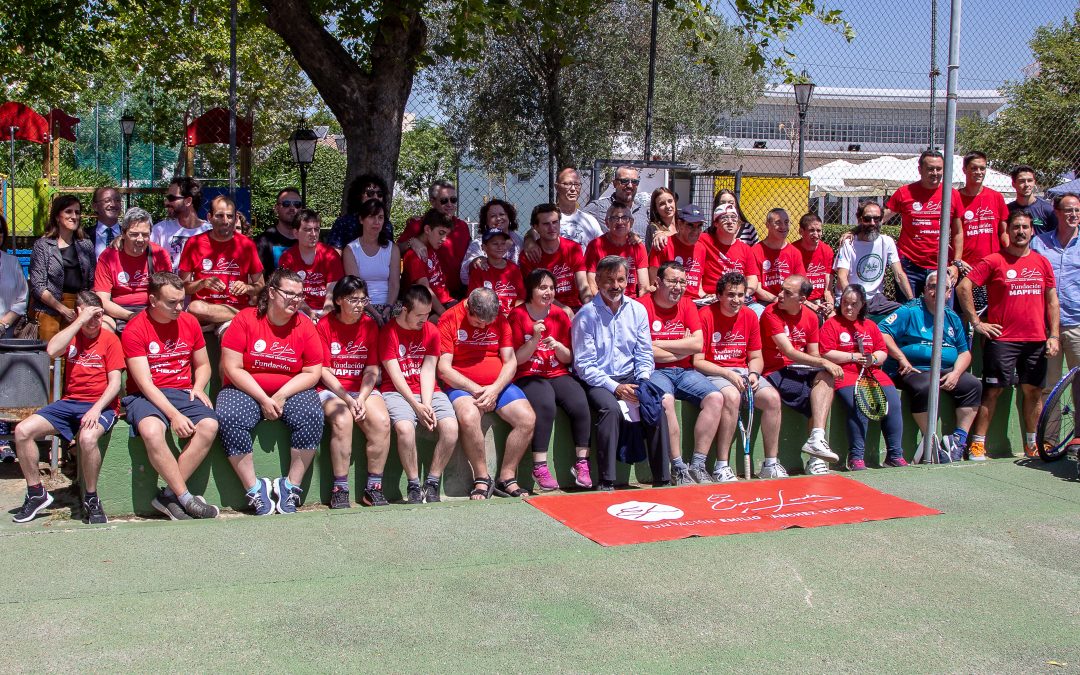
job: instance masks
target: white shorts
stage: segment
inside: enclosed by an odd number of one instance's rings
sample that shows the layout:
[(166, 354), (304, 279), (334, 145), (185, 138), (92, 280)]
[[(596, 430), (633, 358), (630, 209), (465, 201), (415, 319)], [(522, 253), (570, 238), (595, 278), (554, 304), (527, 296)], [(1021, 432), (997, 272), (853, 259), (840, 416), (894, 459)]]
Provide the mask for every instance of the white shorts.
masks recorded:
[[(339, 397), (335, 393), (328, 389), (323, 389), (318, 392), (320, 403), (324, 404), (328, 401)], [(383, 395), (377, 390), (373, 390), (369, 396), (376, 396), (380, 397)], [(360, 395), (356, 392), (347, 392), (354, 400)]]

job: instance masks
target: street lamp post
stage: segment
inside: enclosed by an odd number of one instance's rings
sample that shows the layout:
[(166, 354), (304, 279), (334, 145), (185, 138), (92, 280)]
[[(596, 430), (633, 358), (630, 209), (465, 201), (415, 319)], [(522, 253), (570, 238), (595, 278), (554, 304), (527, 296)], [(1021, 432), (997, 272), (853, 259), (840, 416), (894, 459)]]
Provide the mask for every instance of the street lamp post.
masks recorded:
[(799, 82), (794, 84), (794, 91), (798, 112), (799, 125), (798, 134), (798, 174), (801, 178), (804, 174), (804, 141), (806, 116), (815, 85), (810, 79), (805, 69), (801, 74)]
[(130, 143), (134, 131), (136, 120), (131, 114), (126, 112), (120, 119), (120, 124), (124, 142), (124, 183), (127, 190), (125, 197), (125, 208), (130, 208), (131, 204), (130, 183)]
[(302, 122), (289, 139), (289, 146), (292, 159), (299, 166), (301, 182), (301, 201), (306, 207), (306, 184), (308, 167), (313, 162), (318, 139), (314, 131), (304, 127)]

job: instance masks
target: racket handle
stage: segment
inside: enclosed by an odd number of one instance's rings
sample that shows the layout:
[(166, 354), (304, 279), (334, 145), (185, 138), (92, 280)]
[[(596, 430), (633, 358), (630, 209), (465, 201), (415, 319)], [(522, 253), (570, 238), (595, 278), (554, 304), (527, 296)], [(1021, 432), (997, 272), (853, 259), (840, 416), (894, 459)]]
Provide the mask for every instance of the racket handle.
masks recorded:
[(749, 453), (744, 453), (744, 472), (746, 480), (752, 480), (752, 455)]

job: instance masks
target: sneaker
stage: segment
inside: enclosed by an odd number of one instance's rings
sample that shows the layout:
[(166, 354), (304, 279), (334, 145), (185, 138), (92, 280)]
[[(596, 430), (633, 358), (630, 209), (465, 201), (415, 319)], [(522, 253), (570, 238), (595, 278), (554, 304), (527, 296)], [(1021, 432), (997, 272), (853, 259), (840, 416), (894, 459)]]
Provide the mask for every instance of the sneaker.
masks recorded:
[(707, 470), (705, 466), (701, 465), (702, 466), (691, 466), (689, 469), (689, 474), (694, 481), (699, 484), (711, 484), (714, 482), (711, 475)]
[(846, 464), (848, 471), (861, 471), (866, 469), (866, 465), (864, 459), (858, 458), (851, 458), (849, 457)]
[(532, 471), (532, 475), (540, 491), (551, 491), (559, 489), (559, 485), (552, 475), (546, 463), (535, 465)]
[(815, 457), (811, 457), (806, 460), (804, 467), (806, 475), (827, 475), (830, 473), (829, 464), (823, 460)]
[(939, 454), (939, 459), (940, 463), (946, 463), (959, 462), (963, 460), (963, 446), (954, 435), (947, 435), (941, 438), (941, 450)]
[(0, 463), (12, 463), (16, 461), (16, 454), (9, 445), (5, 444), (0, 446)]
[(17, 523), (23, 523), (33, 520), (40, 511), (53, 503), (53, 497), (46, 491), (40, 496), (32, 496), (27, 492), (23, 505), (13, 517), (13, 521)]
[(759, 477), (763, 479), (772, 479), (787, 478), (789, 475), (785, 468), (778, 462), (770, 465), (764, 465), (759, 473)]
[(108, 523), (108, 519), (103, 509), (99, 498), (95, 497), (90, 497), (82, 500), (82, 522), (86, 524), (104, 524)]
[(184, 510), (190, 516), (195, 519), (212, 519), (218, 517), (219, 513), (219, 507), (209, 504), (204, 500), (197, 498), (193, 498)]
[(247, 494), (248, 504), (253, 510), (256, 516), (265, 516), (274, 513), (276, 506), (273, 498), (270, 479), (266, 478), (262, 478), (257, 481), (258, 491), (254, 494)]
[(385, 506), (389, 504), (383, 493), (381, 483), (377, 483), (371, 487), (367, 488), (362, 495), (361, 504), (365, 506)]
[(1071, 461), (1077, 461), (1078, 449), (1080, 449), (1080, 439), (1073, 438), (1067, 445), (1066, 450), (1067, 458)]
[(696, 483), (691, 476), (689, 469), (686, 467), (678, 469), (673, 469), (672, 474), (672, 482), (675, 486), (692, 485)]
[(1039, 458), (1039, 453), (1037, 444), (1033, 443), (1031, 444), (1025, 444), (1024, 449), (1024, 454), (1026, 458)]
[(175, 495), (167, 495), (163, 487), (152, 501), (151, 504), (156, 510), (165, 515), (171, 520), (188, 520), (192, 518), (182, 507)]
[(909, 465), (903, 457), (897, 457), (895, 458), (887, 458), (883, 465), (886, 467), (905, 467)]
[(423, 483), (423, 498), (425, 503), (436, 503), (441, 501), (440, 490), (440, 481), (428, 479)]
[(716, 470), (711, 477), (713, 482), (720, 483), (737, 482), (738, 478), (731, 466), (723, 466)]
[(571, 469), (571, 473), (575, 479), (575, 484), (580, 487), (590, 489), (594, 486), (592, 482), (588, 459), (578, 459)]
[(273, 488), (275, 493), (276, 511), (281, 514), (295, 513), (301, 501), (302, 489), (297, 486), (290, 488), (286, 488), (285, 481), (285, 477), (281, 477), (273, 481)]
[(350, 493), (347, 487), (334, 486), (332, 489), (329, 509), (346, 509), (351, 507), (350, 498)]
[(419, 484), (409, 484), (407, 487), (407, 496), (406, 503), (411, 504), (422, 504), (424, 497), (423, 490)]
[(968, 461), (985, 461), (987, 460), (984, 442), (978, 441), (972, 441), (968, 449)]
[(615, 490), (615, 486), (613, 482), (601, 480), (596, 484), (596, 489), (601, 492), (612, 492)]
[(826, 440), (822, 437), (816, 439), (812, 438), (807, 440), (802, 447), (801, 451), (806, 454), (832, 462), (838, 461), (839, 457), (836, 453), (832, 451)]

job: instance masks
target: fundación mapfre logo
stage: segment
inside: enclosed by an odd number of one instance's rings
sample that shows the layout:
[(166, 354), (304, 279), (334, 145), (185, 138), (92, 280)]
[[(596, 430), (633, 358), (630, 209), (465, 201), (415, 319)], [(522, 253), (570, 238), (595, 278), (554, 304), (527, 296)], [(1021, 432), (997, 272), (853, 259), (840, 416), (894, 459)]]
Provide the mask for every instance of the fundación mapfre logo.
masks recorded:
[(630, 501), (612, 505), (607, 508), (607, 514), (620, 519), (638, 522), (658, 522), (664, 520), (675, 520), (683, 517), (685, 512), (674, 506), (650, 502)]

